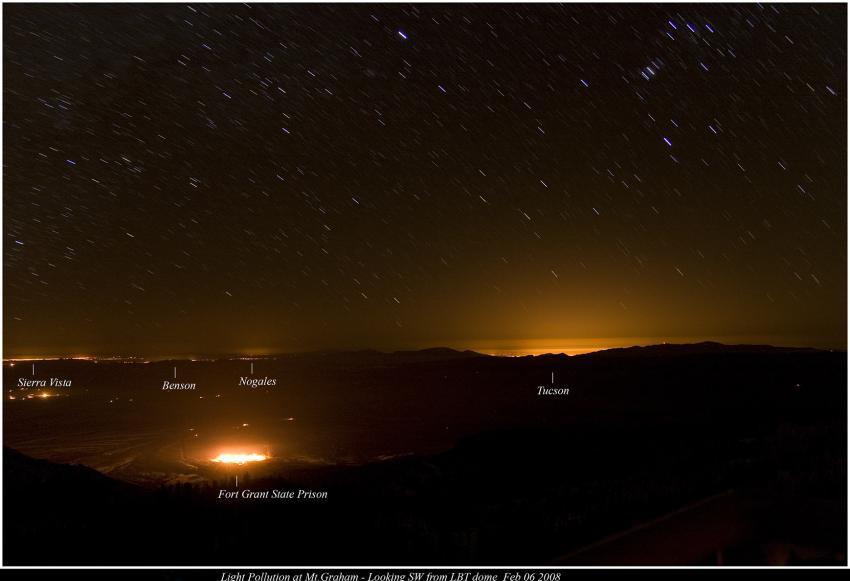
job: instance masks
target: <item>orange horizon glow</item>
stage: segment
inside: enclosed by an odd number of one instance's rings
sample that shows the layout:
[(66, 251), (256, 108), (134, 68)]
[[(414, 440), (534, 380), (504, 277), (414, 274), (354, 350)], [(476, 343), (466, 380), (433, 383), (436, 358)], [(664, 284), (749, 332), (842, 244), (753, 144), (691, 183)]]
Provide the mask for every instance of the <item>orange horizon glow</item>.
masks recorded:
[[(333, 351), (373, 349), (388, 353), (398, 350), (411, 350), (446, 347), (458, 350), (471, 350), (485, 355), (508, 357), (551, 354), (578, 355), (611, 349), (666, 344), (689, 344), (712, 341), (727, 345), (770, 345), (780, 347), (807, 347), (832, 350), (843, 350), (847, 348), (846, 342), (827, 342), (810, 336), (782, 335), (702, 335), (688, 336), (664, 335), (658, 336), (565, 337), (478, 339), (461, 341), (450, 339), (417, 344), (361, 346), (333, 347)], [(3, 358), (4, 364), (14, 367), (16, 363), (67, 360), (89, 361), (93, 362), (114, 360), (130, 362), (147, 363), (173, 360), (190, 361), (216, 361), (220, 359), (257, 360), (284, 355), (296, 355), (313, 353), (310, 349), (292, 350), (269, 348), (264, 349), (254, 348), (235, 355), (224, 353), (220, 356), (164, 355), (153, 356), (75, 355), (14, 356)]]
[(623, 337), (567, 338), (542, 338), (518, 340), (505, 339), (472, 341), (461, 344), (450, 342), (444, 342), (457, 350), (468, 349), (487, 355), (504, 357), (533, 356), (552, 354), (579, 355), (612, 349), (670, 344), (694, 344), (710, 341), (728, 345), (770, 345), (778, 347), (812, 347), (822, 349), (846, 349), (846, 346), (828, 345), (815, 341), (809, 337), (784, 337), (764, 335), (734, 336), (669, 336)]

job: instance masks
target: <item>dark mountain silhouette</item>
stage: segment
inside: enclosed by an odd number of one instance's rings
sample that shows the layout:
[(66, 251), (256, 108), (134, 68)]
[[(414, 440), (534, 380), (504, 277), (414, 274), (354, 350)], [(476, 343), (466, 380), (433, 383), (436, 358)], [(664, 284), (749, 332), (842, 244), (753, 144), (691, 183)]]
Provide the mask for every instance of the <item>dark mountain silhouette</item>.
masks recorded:
[(729, 345), (716, 342), (707, 341), (698, 343), (682, 344), (674, 344), (668, 343), (645, 346), (635, 346), (624, 348), (616, 348), (604, 350), (582, 355), (586, 357), (591, 356), (595, 357), (648, 356), (670, 356), (677, 355), (747, 353), (777, 353), (800, 352), (815, 352), (820, 350), (806, 347), (779, 347), (768, 345), (755, 345), (749, 344)]
[(413, 351), (396, 351), (391, 354), (393, 357), (409, 361), (435, 361), (481, 357), (487, 356), (471, 350), (460, 351), (449, 348), (439, 347)]

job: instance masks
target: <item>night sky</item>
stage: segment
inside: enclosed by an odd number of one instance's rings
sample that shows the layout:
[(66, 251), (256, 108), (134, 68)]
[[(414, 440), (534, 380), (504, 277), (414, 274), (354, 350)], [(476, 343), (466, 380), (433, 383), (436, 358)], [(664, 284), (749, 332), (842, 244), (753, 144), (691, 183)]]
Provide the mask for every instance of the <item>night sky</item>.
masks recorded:
[(519, 346), (545, 342), (562, 346), (708, 339), (835, 347), (846, 346), (846, 5), (134, 5), (6, 5), (4, 11), (4, 355), (144, 355), (277, 352), (319, 349)]

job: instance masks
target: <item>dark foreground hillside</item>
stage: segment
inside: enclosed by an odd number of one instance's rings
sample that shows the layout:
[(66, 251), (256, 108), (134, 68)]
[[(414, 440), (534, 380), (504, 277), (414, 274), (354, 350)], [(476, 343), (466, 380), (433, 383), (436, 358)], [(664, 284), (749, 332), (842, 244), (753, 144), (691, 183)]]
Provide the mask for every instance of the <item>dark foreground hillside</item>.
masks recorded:
[[(459, 418), (471, 391), (480, 397), (465, 413), (496, 418), (485, 429), (459, 435), (450, 449), (352, 465), (288, 466), (272, 474), (241, 471), (240, 490), (310, 490), (327, 492), (327, 498), (299, 501), (276, 499), (220, 501), (219, 488), (235, 489), (233, 481), (142, 487), (115, 480), (85, 467), (47, 463), (6, 448), (4, 459), (4, 553), (7, 564), (327, 564), (545, 564), (838, 564), (846, 561), (846, 354), (801, 350), (704, 347), (615, 352), (572, 358), (546, 357), (507, 359), (469, 357), (364, 366), (378, 387), (393, 384), (393, 397), (405, 396), (399, 415), (420, 408), (426, 417), (448, 407)], [(568, 375), (581, 403), (533, 407), (535, 400), (517, 396), (512, 416), (508, 411), (511, 388), (529, 374), (546, 376), (551, 368)], [(466, 377), (465, 391), (451, 390), (436, 380), (443, 375)], [(386, 374), (397, 378), (415, 376), (421, 392), (402, 382), (387, 382)]]

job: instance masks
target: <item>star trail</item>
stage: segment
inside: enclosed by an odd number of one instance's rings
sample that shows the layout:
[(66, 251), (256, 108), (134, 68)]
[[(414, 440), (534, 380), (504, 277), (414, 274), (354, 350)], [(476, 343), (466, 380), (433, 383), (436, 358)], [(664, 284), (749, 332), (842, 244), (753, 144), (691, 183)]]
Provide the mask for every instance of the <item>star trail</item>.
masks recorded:
[(186, 5), (6, 5), (4, 9), (4, 295), (5, 355), (146, 355), (274, 352), (345, 348), (500, 347), (543, 344), (563, 347), (706, 339), (839, 348), (846, 347), (846, 6), (842, 5)]

